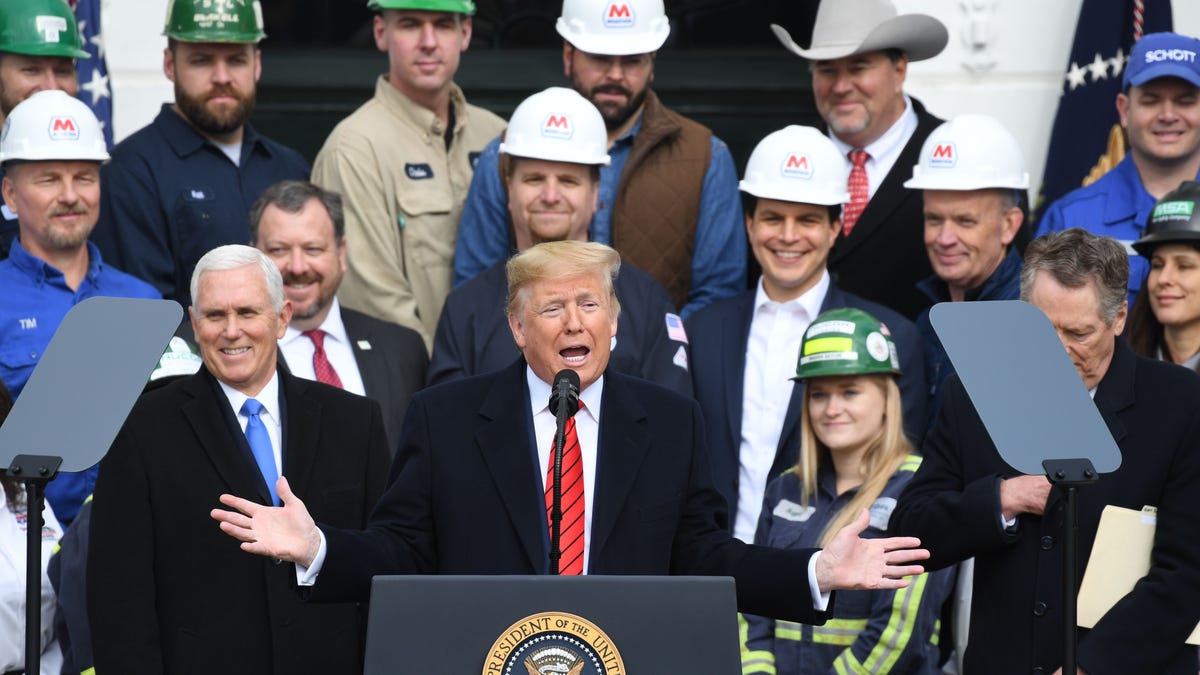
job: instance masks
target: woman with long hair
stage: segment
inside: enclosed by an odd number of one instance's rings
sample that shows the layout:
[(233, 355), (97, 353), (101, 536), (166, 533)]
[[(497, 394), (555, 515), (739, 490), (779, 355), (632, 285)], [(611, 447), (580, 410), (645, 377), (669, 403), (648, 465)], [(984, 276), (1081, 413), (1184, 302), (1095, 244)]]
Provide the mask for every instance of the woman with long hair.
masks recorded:
[[(757, 544), (783, 548), (824, 547), (840, 529), (868, 510), (871, 523), (862, 536), (884, 536), (897, 498), (921, 462), (904, 435), (899, 388), (895, 378), (900, 374), (896, 349), (886, 327), (867, 312), (846, 307), (824, 313), (809, 326), (802, 341), (795, 380), (804, 380), (800, 457), (797, 465), (769, 483), (755, 539)], [(747, 616), (747, 637), (742, 672), (805, 675), (848, 672), (931, 674), (939, 672), (936, 627), (941, 607), (953, 585), (952, 568), (913, 578), (905, 590), (838, 591), (831, 619), (822, 627)]]
[(1143, 235), (1133, 246), (1138, 253), (1150, 261), (1150, 269), (1130, 312), (1129, 342), (1135, 352), (1148, 357), (1176, 363), (1200, 372), (1200, 207), (1200, 183), (1188, 181), (1164, 196), (1154, 208)]

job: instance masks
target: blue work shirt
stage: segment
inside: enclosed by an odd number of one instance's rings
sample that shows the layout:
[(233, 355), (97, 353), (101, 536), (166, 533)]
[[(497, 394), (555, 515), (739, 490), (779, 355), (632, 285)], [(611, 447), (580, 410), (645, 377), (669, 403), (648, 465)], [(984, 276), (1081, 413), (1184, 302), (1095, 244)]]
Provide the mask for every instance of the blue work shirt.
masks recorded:
[(1092, 184), (1072, 191), (1050, 205), (1038, 225), (1036, 236), (1077, 227), (1082, 228), (1094, 234), (1112, 237), (1125, 247), (1129, 256), (1130, 266), (1128, 301), (1130, 307), (1149, 272), (1149, 262), (1134, 251), (1131, 244), (1140, 238), (1157, 200), (1144, 187), (1130, 152), (1120, 163)]
[(244, 125), (239, 165), (235, 164), (166, 103), (154, 121), (117, 145), (112, 152), (112, 160), (101, 168), (102, 202), (100, 219), (91, 237), (109, 262), (155, 286), (165, 298), (177, 300), (185, 308), (190, 305), (190, 279), (197, 260), (208, 251), (223, 244), (249, 244), (248, 210), (264, 189), (283, 179), (308, 180), (310, 172), (307, 162), (297, 152), (259, 135), (250, 124)]
[[(735, 165), (726, 144), (714, 135), (711, 139), (711, 158), (704, 177), (692, 259), (692, 280), (687, 302), (680, 313), (682, 317), (719, 299), (735, 296), (746, 289), (747, 246)], [(506, 189), (498, 170), (500, 138), (488, 145), (479, 157), (462, 215), (454, 259), (454, 287), (459, 286), (495, 263), (505, 260), (515, 252), (509, 226)], [(615, 140), (609, 149), (610, 165), (601, 167), (597, 210), (589, 226), (589, 241), (612, 245), (612, 206), (616, 199), (619, 182), (641, 123), (640, 119), (626, 134)]]
[[(89, 298), (99, 296), (159, 299), (160, 295), (152, 286), (103, 262), (99, 250), (88, 242), (89, 269), (76, 290), (72, 290), (59, 270), (27, 252), (15, 239), (8, 258), (0, 263), (0, 332), (0, 378), (16, 400), (62, 321), (75, 305)], [(61, 473), (46, 486), (45, 494), (59, 520), (65, 525), (73, 519), (83, 501), (92, 491), (99, 465), (81, 473)]]

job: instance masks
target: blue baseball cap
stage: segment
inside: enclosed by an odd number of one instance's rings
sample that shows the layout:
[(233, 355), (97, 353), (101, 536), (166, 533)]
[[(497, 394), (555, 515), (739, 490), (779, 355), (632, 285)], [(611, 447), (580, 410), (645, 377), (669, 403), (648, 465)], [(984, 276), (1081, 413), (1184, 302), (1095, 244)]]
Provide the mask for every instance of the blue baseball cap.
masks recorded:
[(1124, 72), (1123, 87), (1140, 86), (1151, 80), (1163, 77), (1178, 77), (1200, 88), (1200, 40), (1175, 33), (1163, 32), (1144, 35), (1134, 46)]

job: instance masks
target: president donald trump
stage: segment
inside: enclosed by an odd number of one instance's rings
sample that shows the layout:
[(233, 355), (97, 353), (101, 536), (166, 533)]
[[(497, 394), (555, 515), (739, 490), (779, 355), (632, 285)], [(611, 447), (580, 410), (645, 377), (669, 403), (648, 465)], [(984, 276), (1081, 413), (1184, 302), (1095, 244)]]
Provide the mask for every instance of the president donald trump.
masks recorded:
[(642, 380), (606, 370), (620, 309), (611, 284), (621, 263), (616, 251), (602, 244), (568, 241), (539, 244), (508, 262), (507, 314), (513, 337), (523, 356), (501, 371), (427, 389), (414, 397), (406, 419), (390, 486), (363, 532), (318, 526), (282, 478), (278, 486), (282, 507), (268, 507), (229, 495), (220, 500), (234, 510), (213, 510), (222, 530), (241, 541), (244, 551), (295, 562), (298, 580), (315, 600), (365, 599), (373, 575), (429, 573), (474, 574), (541, 574), (551, 570), (547, 488), (556, 418), (547, 403), (555, 373), (568, 368), (579, 374), (581, 406), (568, 426), (564, 457), (560, 573), (724, 575), (735, 576), (740, 610), (786, 619), (821, 623), (832, 589), (904, 587), (927, 553), (914, 538), (862, 539), (858, 535), (867, 524), (866, 511), (824, 550), (784, 551), (747, 545), (729, 536), (725, 501), (713, 487), (697, 403)]

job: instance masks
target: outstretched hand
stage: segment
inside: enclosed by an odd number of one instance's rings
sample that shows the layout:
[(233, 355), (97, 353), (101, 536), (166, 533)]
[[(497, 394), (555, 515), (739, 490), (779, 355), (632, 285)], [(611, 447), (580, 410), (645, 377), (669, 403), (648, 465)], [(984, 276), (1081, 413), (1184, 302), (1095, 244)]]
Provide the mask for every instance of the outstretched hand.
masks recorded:
[(304, 504), (291, 490), (286, 478), (281, 476), (277, 481), (276, 488), (282, 503), (281, 507), (270, 507), (228, 494), (220, 495), (219, 502), (236, 510), (212, 509), (210, 516), (219, 522), (222, 531), (240, 541), (242, 550), (255, 554), (292, 562), (308, 567), (316, 557), (320, 544), (319, 532)]
[(816, 575), (819, 588), (823, 593), (835, 590), (887, 590), (905, 588), (910, 581), (906, 578), (924, 573), (923, 566), (911, 563), (929, 558), (929, 551), (919, 548), (920, 540), (913, 537), (867, 538), (859, 537), (869, 524), (868, 510), (863, 509), (856, 520), (841, 529), (821, 552), (816, 564)]

